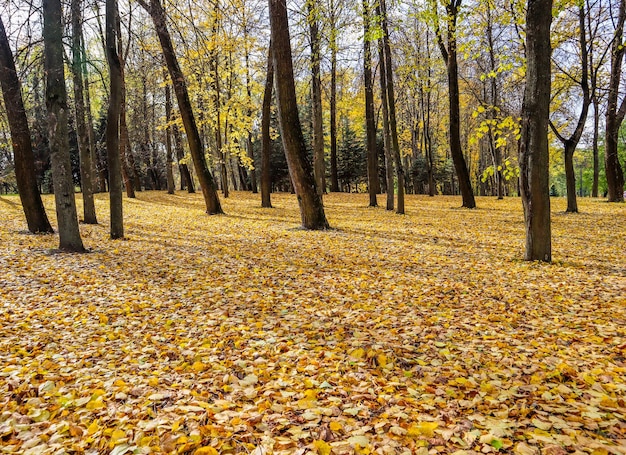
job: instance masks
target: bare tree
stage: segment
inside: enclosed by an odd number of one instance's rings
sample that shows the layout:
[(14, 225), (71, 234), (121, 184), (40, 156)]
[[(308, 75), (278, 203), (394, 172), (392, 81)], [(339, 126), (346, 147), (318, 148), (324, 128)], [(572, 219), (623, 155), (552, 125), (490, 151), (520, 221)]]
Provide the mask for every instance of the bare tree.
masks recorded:
[(25, 215), (29, 231), (35, 233), (49, 233), (53, 231), (44, 208), (37, 184), (35, 172), (35, 166), (29, 127), (21, 92), (21, 86), (17, 74), (15, 64), (3, 23), (0, 17), (0, 81), (4, 101), (7, 111), (12, 113), (8, 117), (14, 157), (16, 179), (20, 198)]

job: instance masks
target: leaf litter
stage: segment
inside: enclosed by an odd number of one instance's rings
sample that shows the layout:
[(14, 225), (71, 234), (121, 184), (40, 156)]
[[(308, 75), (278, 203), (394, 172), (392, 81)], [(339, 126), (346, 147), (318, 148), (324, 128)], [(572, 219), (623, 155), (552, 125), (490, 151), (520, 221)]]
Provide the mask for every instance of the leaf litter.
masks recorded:
[[(437, 454), (511, 453), (520, 454), (626, 454), (626, 236), (622, 233), (626, 208), (582, 198), (580, 215), (563, 215), (564, 201), (553, 200), (554, 265), (522, 262), (524, 241), (520, 200), (479, 198), (479, 210), (458, 209), (456, 198), (408, 196), (406, 217), (366, 206), (366, 195), (330, 194), (324, 200), (333, 230), (320, 232), (301, 231), (294, 196), (273, 194), (274, 209), (261, 209), (255, 196), (238, 192), (223, 201), (227, 216), (209, 217), (203, 214), (201, 195), (142, 192), (136, 200), (125, 199), (125, 241), (108, 240), (107, 195), (96, 195), (101, 225), (80, 225), (84, 241), (93, 252), (84, 255), (48, 254), (57, 245), (57, 237), (25, 235), (17, 198), (0, 197), (0, 453), (113, 455), (159, 453), (196, 454)], [(53, 216), (52, 198), (46, 197), (47, 212)]]

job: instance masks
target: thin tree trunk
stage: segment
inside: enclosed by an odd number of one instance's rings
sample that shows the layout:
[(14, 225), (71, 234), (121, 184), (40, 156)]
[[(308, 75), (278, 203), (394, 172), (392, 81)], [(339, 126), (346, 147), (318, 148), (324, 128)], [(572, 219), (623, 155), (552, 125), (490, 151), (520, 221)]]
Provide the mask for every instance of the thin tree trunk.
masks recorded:
[(450, 0), (446, 7), (448, 24), (447, 29), (447, 50), (443, 40), (442, 34), (438, 26), (436, 32), (441, 53), (447, 68), (449, 95), (449, 129), (450, 151), (458, 180), (463, 202), (462, 206), (468, 208), (475, 208), (476, 204), (471, 185), (469, 173), (465, 159), (463, 155), (460, 136), (460, 104), (456, 33), (458, 10), (461, 4), (461, 0)]
[(551, 228), (549, 186), (549, 167), (548, 134), (551, 76), (551, 61), (550, 27), (552, 19), (552, 0), (528, 0), (526, 19), (526, 36), (527, 78), (522, 109), (521, 136), (519, 153), (520, 173), (520, 187), (523, 205), (526, 231), (526, 243), (525, 260), (551, 261)]
[(70, 252), (85, 252), (80, 233), (77, 216), (69, 148), (68, 129), (68, 113), (63, 54), (63, 41), (62, 9), (60, 0), (43, 0), (43, 7), (44, 25), (43, 29), (44, 43), (44, 67), (46, 75), (46, 104), (48, 115), (48, 131), (53, 182), (60, 244), (58, 249)]
[(4, 26), (0, 17), (0, 83), (2, 87), (3, 98), (6, 110), (12, 114), (7, 116), (10, 130), (14, 158), (15, 172), (19, 195), (29, 231), (33, 233), (52, 233), (53, 231), (44, 208), (38, 187), (35, 172), (35, 164), (28, 122), (23, 102), (20, 84)]
[(208, 214), (218, 214), (223, 213), (213, 178), (208, 168), (203, 146), (195, 120), (183, 72), (180, 68), (166, 24), (165, 12), (159, 0), (150, 0), (149, 6), (145, 0), (138, 1), (150, 14), (155, 26), (174, 88), (195, 168), (199, 180)]
[(84, 42), (84, 38), (81, 33), (82, 66), (85, 98), (85, 106), (88, 132), (89, 148), (92, 164), (92, 173), (95, 177), (94, 183), (97, 181), (98, 191), (103, 192), (107, 191), (105, 173), (105, 169), (101, 169), (106, 166), (100, 165), (96, 152), (96, 143), (91, 106), (89, 76), (87, 69), (87, 56)]
[[(391, 138), (389, 122), (386, 81), (384, 74), (386, 74), (384, 52), (384, 45), (381, 37), (378, 41), (380, 76), (381, 96), (383, 127), (383, 139), (386, 170), (386, 190), (387, 194), (386, 203), (386, 210), (394, 210), (394, 169), (393, 154), (391, 148)], [(376, 14), (380, 15), (379, 10)]]
[[(168, 194), (175, 194), (175, 187), (173, 171), (174, 160), (173, 156), (171, 123), (172, 119), (172, 109), (170, 85), (168, 83), (165, 88), (165, 98), (166, 120), (167, 125), (165, 133), (166, 139), (166, 164), (167, 186), (167, 190)], [(165, 75), (164, 79), (167, 84), (167, 76)]]
[[(250, 69), (250, 53), (248, 47), (248, 28), (244, 27), (245, 39), (245, 51), (246, 73), (246, 85), (247, 99), (249, 106), (247, 113), (249, 118), (252, 118), (253, 113), (252, 108), (253, 103), (252, 98), (251, 78)], [(250, 172), (250, 186), (253, 194), (258, 194), (258, 189), (257, 178), (255, 166), (253, 141), (252, 140), (252, 131), (250, 130), (247, 135), (247, 153), (252, 165)]]
[(81, 186), (83, 197), (83, 212), (84, 222), (88, 224), (97, 224), (97, 220), (94, 200), (93, 177), (92, 171), (93, 167), (89, 145), (89, 141), (87, 127), (85, 121), (84, 93), (82, 65), (82, 54), (81, 50), (82, 40), (82, 29), (81, 0), (72, 0), (71, 7), (72, 42), (72, 62), (71, 69), (73, 77), (75, 107), (76, 129), (79, 149), (80, 163)]
[[(337, 42), (336, 38), (338, 33), (335, 20), (334, 0), (331, 0), (331, 27), (330, 35), (331, 65), (330, 107), (330, 156), (331, 178), (331, 192), (339, 192), (337, 156)], [(370, 64), (370, 75), (371, 73), (371, 62)], [(371, 81), (370, 83), (370, 91), (371, 89)]]
[(271, 208), (271, 172), (270, 167), (271, 159), (271, 140), (270, 131), (271, 109), (272, 94), (274, 82), (274, 68), (272, 54), (272, 43), (270, 42), (268, 54), (267, 72), (262, 105), (261, 136), (262, 143), (261, 176), (261, 191), (262, 207)]
[(405, 191), (405, 179), (398, 139), (397, 131), (395, 101), (392, 60), (387, 21), (387, 17), (386, 4), (385, 0), (380, 0), (380, 13), (383, 31), (382, 39), (383, 43), (383, 53), (385, 61), (383, 74), (381, 66), (381, 77), (384, 77), (385, 83), (389, 122), (389, 127), (391, 138), (392, 154), (395, 164), (398, 188), (396, 213), (401, 214), (405, 213), (404, 195)]
[(299, 203), (302, 225), (306, 229), (327, 229), (329, 226), (325, 216), (323, 203), (316, 186), (311, 167), (306, 155), (306, 146), (300, 124), (296, 96), (286, 4), (286, 0), (269, 0), (269, 4), (274, 66), (279, 116), (283, 143), (292, 183)]
[(310, 29), (311, 63), (311, 84), (312, 106), (313, 142), (313, 151), (314, 171), (317, 191), (321, 196), (325, 191), (325, 174), (324, 151), (323, 123), (322, 112), (321, 75), (321, 57), (318, 12), (319, 7), (316, 0), (307, 0), (309, 28)]
[(380, 185), (378, 173), (378, 162), (376, 136), (376, 131), (372, 73), (372, 57), (370, 35), (370, 7), (369, 0), (363, 0), (364, 46), (364, 78), (365, 100), (366, 124), (367, 146), (367, 161), (369, 206), (373, 207), (377, 207), (377, 195), (380, 189)]
[(110, 77), (110, 93), (107, 117), (106, 134), (107, 162), (109, 181), (110, 209), (110, 235), (112, 239), (119, 239), (124, 237), (121, 169), (119, 127), (120, 122), (122, 79), (121, 64), (117, 49), (116, 37), (117, 0), (106, 0), (106, 52)]
[(179, 162), (184, 159), (184, 153), (182, 139), (180, 131), (177, 125), (175, 123), (172, 127), (174, 139), (176, 155), (177, 160), (179, 164), (179, 170), (181, 177), (181, 190), (187, 189), (188, 193), (195, 193), (195, 187), (193, 179), (190, 172), (189, 168), (186, 163)]
[(605, 162), (605, 169), (608, 191), (608, 202), (624, 202), (624, 175), (618, 158), (618, 137), (619, 129), (626, 113), (626, 98), (623, 98), (618, 108), (619, 98), (619, 89), (621, 82), (621, 69), (626, 46), (622, 43), (624, 26), (626, 19), (626, 0), (621, 0), (619, 4), (619, 10), (615, 34), (612, 46), (611, 69), (610, 75), (606, 117)]

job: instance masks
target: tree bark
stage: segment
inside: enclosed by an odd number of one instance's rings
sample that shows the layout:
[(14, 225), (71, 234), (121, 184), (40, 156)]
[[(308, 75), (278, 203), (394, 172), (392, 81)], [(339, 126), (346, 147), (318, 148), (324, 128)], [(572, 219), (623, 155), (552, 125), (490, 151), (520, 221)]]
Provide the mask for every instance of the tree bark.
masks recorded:
[(605, 169), (608, 191), (608, 202), (624, 202), (624, 175), (618, 158), (618, 135), (620, 126), (626, 113), (626, 98), (623, 98), (618, 108), (619, 98), (619, 89), (621, 81), (621, 68), (626, 47), (622, 41), (623, 39), (624, 24), (626, 20), (626, 0), (620, 0), (615, 34), (612, 46), (610, 79), (607, 103), (606, 121), (605, 160)]
[[(386, 80), (384, 76), (386, 73), (385, 69), (384, 46), (382, 38), (378, 40), (380, 75), (379, 79), (381, 90), (381, 98), (383, 126), (383, 141), (385, 160), (386, 182), (386, 210), (394, 210), (394, 194), (395, 190), (394, 177), (394, 165), (390, 131), (389, 122)], [(380, 16), (380, 12), (377, 6), (377, 15)]]
[(19, 195), (29, 231), (33, 233), (52, 233), (53, 231), (44, 208), (38, 187), (35, 172), (35, 164), (28, 122), (23, 102), (20, 83), (17, 74), (13, 57), (2, 20), (0, 19), (0, 82), (2, 89), (4, 103), (7, 111), (12, 114), (7, 116), (9, 125), (14, 156), (15, 172)]
[(43, 30), (44, 42), (44, 67), (46, 75), (46, 104), (48, 115), (48, 131), (58, 227), (60, 241), (59, 250), (73, 252), (85, 252), (80, 233), (74, 194), (74, 189), (69, 150), (67, 92), (66, 92), (62, 41), (63, 33), (61, 0), (43, 0), (43, 6), (44, 26)]
[(550, 29), (552, 18), (552, 0), (528, 0), (526, 19), (526, 53), (527, 63), (526, 84), (522, 109), (521, 136), (519, 152), (520, 174), (520, 188), (524, 212), (526, 235), (526, 243), (525, 260), (551, 261), (551, 231), (549, 185), (548, 129), (551, 81), (551, 56)]
[(106, 136), (107, 160), (109, 183), (110, 215), (110, 235), (112, 239), (120, 239), (124, 237), (123, 216), (122, 187), (119, 126), (120, 122), (122, 79), (121, 64), (117, 46), (117, 0), (106, 0), (106, 23), (105, 27), (106, 35), (106, 54), (109, 68), (110, 80), (110, 95), (107, 115)]
[(84, 93), (82, 63), (82, 54), (81, 50), (82, 44), (82, 9), (81, 0), (72, 0), (71, 5), (72, 47), (72, 62), (71, 69), (73, 77), (75, 108), (76, 128), (79, 150), (80, 164), (81, 186), (83, 197), (83, 221), (88, 224), (97, 224), (97, 220), (94, 200), (93, 169), (92, 158), (89, 147), (89, 140), (85, 117)]
[[(250, 188), (253, 194), (258, 194), (258, 188), (254, 157), (254, 150), (252, 138), (252, 131), (250, 130), (247, 135), (247, 153), (253, 167), (250, 170)], [(250, 73), (249, 52), (248, 45), (247, 26), (245, 29), (246, 35), (245, 40), (246, 46), (245, 51), (246, 73), (246, 82), (247, 100), (249, 104), (248, 112), (247, 113), (249, 118), (252, 118), (253, 113), (252, 108), (253, 103), (252, 98), (251, 77)]]
[(436, 32), (439, 46), (447, 71), (449, 94), (449, 129), (450, 151), (458, 180), (463, 202), (462, 206), (468, 208), (475, 208), (476, 206), (467, 165), (462, 150), (460, 135), (460, 102), (458, 74), (457, 47), (456, 33), (458, 12), (462, 0), (449, 0), (446, 6), (448, 24), (447, 29), (447, 49), (444, 43), (442, 34), (437, 23)]
[(383, 53), (385, 61), (384, 68), (381, 65), (381, 77), (384, 77), (386, 91), (384, 95), (387, 99), (388, 115), (392, 149), (392, 155), (394, 160), (398, 186), (396, 214), (405, 214), (404, 194), (405, 192), (405, 179), (398, 139), (397, 131), (395, 101), (393, 74), (392, 60), (387, 21), (387, 17), (386, 4), (385, 0), (380, 0), (380, 13), (383, 31), (382, 37), (383, 47)]
[(377, 195), (380, 189), (380, 185), (378, 173), (378, 164), (375, 117), (372, 70), (372, 58), (370, 32), (370, 7), (369, 0), (363, 0), (364, 46), (364, 80), (365, 102), (366, 124), (367, 150), (367, 169), (368, 181), (369, 207), (377, 207)]
[(261, 191), (262, 207), (268, 208), (272, 208), (271, 199), (271, 172), (270, 168), (271, 148), (270, 123), (271, 119), (271, 108), (272, 94), (274, 82), (274, 68), (272, 54), (272, 43), (270, 42), (268, 53), (267, 71), (262, 106), (261, 134), (262, 146), (261, 175)]
[(219, 214), (223, 213), (213, 178), (207, 164), (203, 146), (195, 120), (184, 76), (177, 59), (166, 23), (165, 12), (159, 0), (150, 0), (149, 6), (145, 0), (138, 1), (150, 15), (153, 21), (162, 49), (163, 53), (174, 88), (187, 137), (196, 172), (199, 180), (208, 214)]
[(182, 139), (180, 131), (177, 125), (175, 124), (172, 126), (176, 156), (178, 162), (180, 175), (181, 175), (181, 190), (187, 189), (189, 194), (195, 193), (195, 187), (193, 179), (190, 172), (189, 168), (186, 163), (180, 163), (184, 158), (184, 153)]
[(302, 225), (305, 229), (328, 229), (329, 225), (326, 219), (321, 196), (317, 190), (310, 163), (306, 155), (306, 146), (302, 132), (297, 106), (286, 4), (286, 0), (269, 0), (269, 5), (274, 67), (275, 71), (275, 86), (277, 95), (279, 116), (282, 138), (291, 179), (298, 201), (301, 215)]
[(318, 194), (322, 195), (325, 191), (325, 173), (324, 148), (321, 83), (321, 46), (319, 33), (318, 6), (316, 0), (307, 0), (308, 16), (310, 35), (311, 59), (311, 97), (312, 101), (313, 149), (314, 173), (316, 184)]
[[(170, 85), (168, 83), (165, 88), (165, 97), (166, 119), (167, 124), (165, 133), (166, 139), (166, 164), (167, 190), (168, 194), (175, 194), (175, 187), (173, 171), (174, 159), (173, 157), (171, 124), (172, 118), (172, 109)], [(167, 81), (167, 77), (163, 78)]]
[(331, 75), (330, 98), (330, 155), (331, 185), (330, 192), (339, 192), (337, 156), (337, 33), (338, 33), (335, 14), (335, 5), (334, 0), (331, 0), (331, 19), (330, 42), (329, 44), (331, 53)]

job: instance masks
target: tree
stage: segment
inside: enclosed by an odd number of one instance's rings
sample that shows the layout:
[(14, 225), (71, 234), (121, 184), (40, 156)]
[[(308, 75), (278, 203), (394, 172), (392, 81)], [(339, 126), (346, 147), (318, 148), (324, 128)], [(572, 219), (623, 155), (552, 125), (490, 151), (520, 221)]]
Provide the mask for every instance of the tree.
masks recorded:
[(80, 233), (77, 215), (69, 149), (68, 128), (68, 112), (63, 55), (63, 35), (62, 10), (60, 0), (43, 0), (43, 7), (44, 25), (43, 29), (44, 43), (44, 66), (46, 74), (46, 104), (48, 116), (48, 125), (52, 171), (59, 236), (60, 240), (59, 249), (63, 251), (74, 252), (85, 252)]
[(287, 12), (286, 0), (269, 0), (273, 63), (275, 72), (275, 86), (277, 97), (281, 134), (293, 186), (299, 203), (302, 225), (306, 229), (325, 229), (330, 228), (325, 216), (322, 199), (316, 187), (316, 183), (306, 153), (306, 147), (299, 118), (296, 96)]
[(106, 55), (109, 68), (110, 82), (109, 106), (107, 111), (106, 136), (107, 162), (109, 181), (110, 219), (110, 239), (119, 239), (124, 238), (122, 191), (122, 184), (120, 150), (120, 137), (119, 130), (122, 95), (122, 72), (117, 43), (117, 0), (107, 0), (105, 14), (105, 41)]
[(3, 23), (0, 17), (0, 81), (4, 101), (7, 111), (11, 113), (8, 118), (14, 157), (16, 179), (20, 198), (26, 219), (29, 231), (33, 233), (52, 233), (53, 231), (44, 208), (37, 184), (35, 172), (35, 166), (29, 127), (21, 92), (21, 87), (16, 71), (15, 64)]
[(319, 6), (316, 0), (307, 0), (309, 30), (310, 34), (311, 60), (311, 97), (312, 113), (313, 135), (313, 151), (314, 173), (318, 194), (323, 195), (325, 188), (324, 136), (323, 131), (322, 100), (321, 81), (321, 43), (319, 31)]
[(178, 62), (166, 22), (165, 12), (159, 0), (150, 0), (149, 4), (144, 0), (138, 0), (143, 8), (150, 14), (156, 30), (174, 89), (178, 103), (180, 114), (182, 118), (197, 176), (199, 180), (208, 214), (219, 214), (223, 213), (212, 174), (207, 165), (203, 144), (198, 130), (188, 92), (185, 77)]
[(262, 207), (268, 208), (272, 208), (271, 199), (271, 173), (270, 168), (271, 146), (270, 124), (271, 118), (271, 111), (272, 91), (274, 83), (274, 68), (272, 54), (272, 43), (270, 42), (269, 46), (266, 79), (262, 104), (261, 134), (262, 148), (261, 171), (261, 187)]
[(396, 105), (394, 91), (393, 69), (392, 64), (391, 49), (389, 41), (389, 36), (386, 4), (385, 0), (381, 0), (378, 7), (378, 14), (381, 18), (382, 34), (382, 44), (384, 63), (381, 60), (381, 86), (383, 90), (382, 96), (386, 98), (390, 137), (391, 139), (392, 155), (394, 162), (396, 171), (398, 191), (397, 196), (397, 207), (396, 212), (400, 214), (405, 214), (404, 198), (405, 186), (405, 179), (403, 166), (399, 147), (396, 118)]
[[(459, 80), (457, 54), (457, 29), (458, 15), (462, 0), (449, 0), (446, 4), (446, 20), (447, 26), (446, 43), (444, 43), (443, 34), (439, 25), (439, 19), (436, 17), (435, 29), (438, 43), (442, 57), (447, 69), (449, 96), (449, 130), (450, 152), (456, 172), (463, 201), (462, 207), (475, 208), (476, 206), (467, 165), (461, 148), (460, 122)], [(435, 11), (438, 6), (434, 5)]]
[[(171, 129), (172, 111), (170, 85), (167, 83), (165, 90), (165, 97), (166, 119), (167, 124), (165, 133), (166, 135), (166, 160), (167, 190), (168, 194), (175, 194), (175, 188), (173, 172), (173, 165), (174, 157), (173, 159), (172, 136)], [(167, 81), (167, 77), (163, 79)]]
[(369, 0), (363, 0), (363, 11), (364, 39), (363, 43), (364, 49), (364, 80), (366, 123), (367, 151), (367, 168), (368, 182), (369, 206), (373, 207), (377, 207), (377, 194), (380, 188), (380, 184), (378, 176), (378, 165), (374, 103), (372, 73), (372, 59), (370, 29), (370, 8)]
[(626, 46), (623, 42), (624, 25), (626, 20), (626, 0), (620, 0), (615, 32), (612, 45), (611, 62), (611, 68), (607, 103), (606, 122), (605, 159), (605, 170), (608, 189), (608, 202), (624, 202), (624, 175), (618, 157), (618, 132), (626, 114), (626, 96), (619, 102), (619, 89), (621, 81), (621, 69)]
[(550, 127), (564, 147), (564, 161), (566, 178), (567, 198), (567, 207), (566, 212), (575, 213), (579, 212), (576, 197), (576, 190), (574, 164), (573, 156), (576, 148), (582, 136), (591, 102), (591, 94), (589, 84), (589, 61), (586, 34), (585, 12), (584, 5), (581, 4), (578, 8), (579, 30), (579, 44), (581, 71), (579, 85), (583, 96), (581, 110), (575, 128), (569, 137), (562, 135), (552, 121), (550, 121)]
[(83, 221), (88, 224), (97, 224), (97, 220), (93, 192), (94, 194), (94, 186), (93, 165), (91, 151), (89, 147), (89, 135), (85, 118), (84, 86), (83, 82), (82, 41), (82, 4), (81, 0), (72, 0), (71, 7), (72, 42), (72, 61), (71, 70), (73, 77), (76, 129), (78, 140), (80, 163), (81, 186), (83, 197)]
[(551, 56), (550, 29), (552, 18), (552, 0), (528, 0), (526, 18), (526, 56), (527, 60), (526, 81), (522, 110), (521, 135), (519, 152), (520, 174), (520, 188), (524, 212), (526, 235), (526, 243), (525, 260), (551, 261), (551, 232), (548, 159), (548, 130), (551, 82)]

